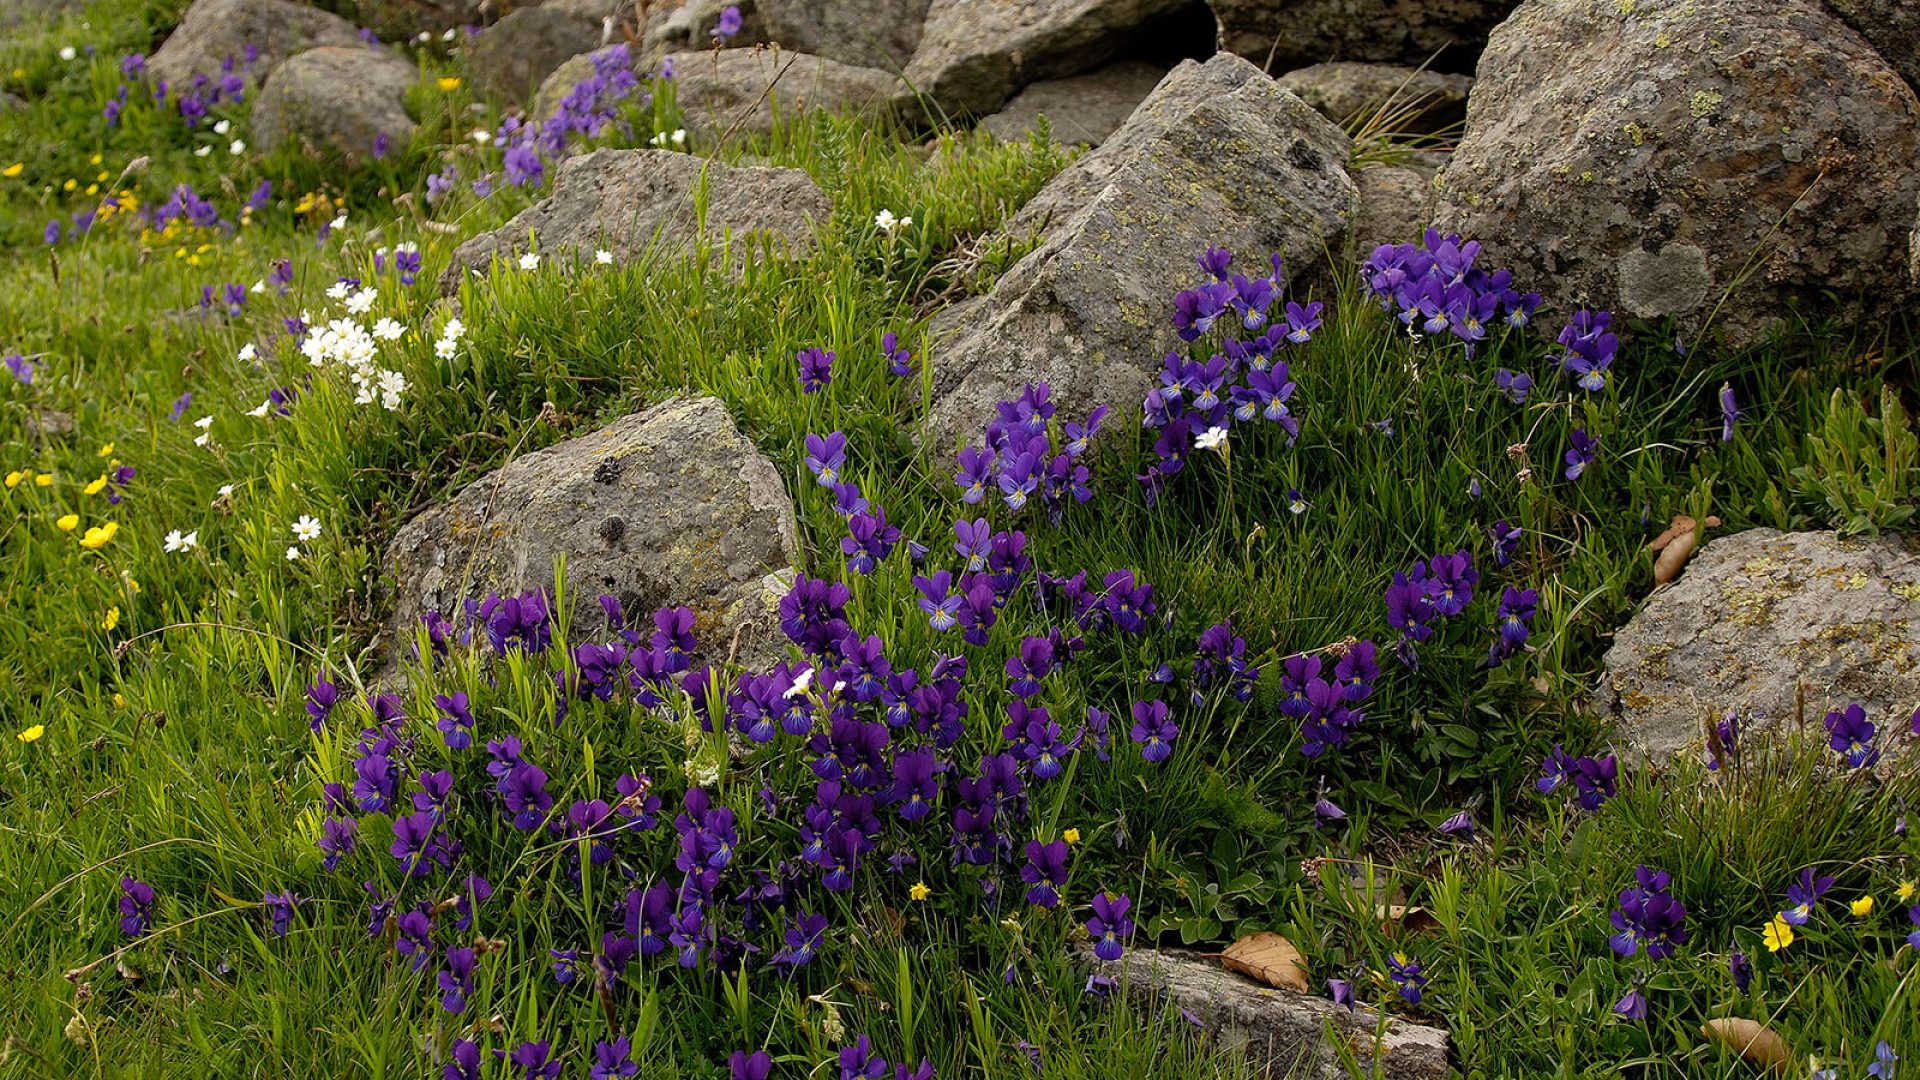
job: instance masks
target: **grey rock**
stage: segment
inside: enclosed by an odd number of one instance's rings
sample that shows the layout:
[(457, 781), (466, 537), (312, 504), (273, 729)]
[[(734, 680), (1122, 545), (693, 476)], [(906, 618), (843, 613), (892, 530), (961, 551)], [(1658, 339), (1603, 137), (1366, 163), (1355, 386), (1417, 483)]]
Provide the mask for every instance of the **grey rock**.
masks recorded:
[(878, 69), (852, 66), (822, 57), (779, 49), (727, 49), (672, 55), (676, 97), (690, 135), (701, 139), (770, 133), (778, 118), (809, 109), (866, 109), (881, 115), (894, 115), (907, 101), (906, 85), (896, 76)]
[[(655, 253), (670, 256), (688, 252), (702, 236), (716, 248), (730, 242), (730, 257), (737, 263), (749, 248), (762, 243), (798, 256), (812, 249), (814, 223), (826, 221), (832, 209), (826, 196), (805, 172), (786, 168), (734, 167), (685, 153), (643, 149), (602, 149), (564, 161), (549, 196), (492, 232), (479, 235), (458, 246), (441, 281), (443, 291), (452, 293), (468, 270), (485, 270), (494, 258), (509, 259), (526, 250), (530, 233), (546, 258), (585, 257), (606, 248), (622, 263)], [(696, 215), (695, 189), (704, 182), (707, 202), (705, 222)]]
[(1920, 0), (1824, 0), (1825, 6), (1849, 26), (1862, 35), (1902, 76), (1911, 87), (1920, 90)]
[(671, 53), (711, 49), (716, 44), (711, 34), (725, 8), (738, 5), (743, 19), (742, 30), (724, 44), (736, 47), (745, 47), (768, 40), (755, 0), (741, 0), (737, 5), (731, 0), (687, 0), (670, 10), (658, 3), (649, 3), (646, 22), (640, 38), (639, 58), (644, 65), (653, 65)]
[(516, 101), (530, 100), (544, 79), (573, 56), (600, 47), (604, 30), (600, 19), (550, 6), (517, 9), (476, 35), (470, 44), (469, 59), (477, 84)]
[(552, 117), (558, 110), (561, 104), (574, 88), (594, 74), (593, 52), (578, 54), (567, 60), (543, 80), (530, 108), (532, 117), (543, 121)]
[(385, 135), (392, 152), (404, 151), (417, 127), (406, 111), (406, 95), (417, 74), (413, 64), (390, 51), (357, 45), (350, 47), (322, 47), (298, 54), (275, 68), (257, 97), (252, 110), (252, 132), (260, 150), (270, 150), (292, 142), (313, 151), (339, 153), (351, 161), (372, 159), (381, 136)]
[(147, 63), (153, 77), (182, 85), (198, 73), (217, 77), (230, 56), (239, 70), (249, 46), (257, 47), (260, 55), (246, 73), (253, 80), (264, 80), (285, 58), (321, 46), (365, 47), (352, 23), (328, 12), (286, 0), (195, 0), (171, 35)]
[(918, 47), (930, 0), (760, 0), (757, 5), (767, 39), (787, 48), (824, 56), (845, 63), (897, 72), (909, 62)]
[(17, 95), (4, 91), (0, 91), (0, 113), (20, 111), (26, 108), (26, 101)]
[(1448, 1034), (1442, 1029), (1390, 1018), (1384, 1025), (1378, 1012), (1363, 1006), (1350, 1011), (1324, 998), (1267, 987), (1225, 970), (1215, 961), (1182, 950), (1129, 949), (1117, 963), (1102, 965), (1135, 1002), (1150, 1008), (1182, 1008), (1198, 1020), (1217, 1047), (1242, 1053), (1254, 1075), (1279, 1080), (1346, 1080), (1350, 1076), (1330, 1039), (1330, 1032), (1356, 1055), (1365, 1076), (1397, 1080), (1440, 1080), (1448, 1076)]
[(740, 658), (759, 662), (779, 650), (777, 623), (769, 619), (768, 577), (791, 567), (797, 552), (794, 511), (775, 466), (742, 435), (719, 400), (699, 397), (674, 399), (582, 436), (524, 456), (404, 523), (389, 549), (386, 570), (396, 589), (392, 630), (404, 642), (428, 610), (456, 611), (465, 598), (553, 587), (554, 557), (564, 555), (574, 626), (600, 625), (599, 594), (618, 596), (629, 614), (640, 616), (664, 606), (687, 605), (697, 613), (696, 636), (711, 657), (724, 658), (740, 634)]
[(25, 431), (35, 448), (44, 449), (55, 443), (68, 441), (75, 429), (75, 419), (72, 413), (51, 409), (36, 409), (27, 416), (24, 425)]
[(1516, 7), (1516, 0), (1287, 0), (1206, 0), (1219, 22), (1218, 48), (1240, 54), (1269, 71), (1286, 71), (1334, 59), (1416, 65), (1433, 61), (1441, 70), (1472, 71), (1473, 61), (1491, 31)]
[(1889, 312), (1909, 293), (1905, 276), (1888, 271), (1906, 262), (1909, 223), (1920, 203), (1920, 173), (1911, 168), (1920, 149), (1920, 102), (1864, 39), (1808, 0), (1641, 0), (1628, 8), (1576, 0), (1528, 0), (1496, 31), (1480, 65), (1464, 134), (1442, 179), (1437, 221), (1483, 243), (1488, 264), (1504, 265), (1562, 309), (1583, 303), (1635, 316), (1674, 316), (1682, 329), (1693, 334), (1707, 319), (1735, 345), (1754, 341), (1781, 320), (1794, 300), (1811, 301), (1842, 317)]
[(483, 25), (495, 14), (507, 8), (496, 0), (354, 0), (347, 8), (354, 19), (386, 40), (402, 40), (421, 33), (438, 34), (453, 28)]
[(920, 44), (905, 72), (908, 83), (947, 114), (981, 116), (993, 113), (1027, 84), (1089, 71), (1150, 34), (1155, 22), (1178, 15), (1187, 4), (1183, 0), (932, 0), (925, 19)]
[(1359, 191), (1360, 208), (1350, 231), (1353, 252), (1362, 259), (1380, 244), (1400, 244), (1418, 240), (1429, 223), (1435, 195), (1430, 175), (1413, 168), (1398, 165), (1374, 164), (1359, 169), (1351, 175)]
[(1359, 194), (1345, 170), (1350, 141), (1332, 124), (1237, 55), (1221, 54), (1203, 64), (1188, 61), (1176, 68), (1109, 139), (1058, 175), (1004, 227), (1010, 237), (1039, 235), (1040, 245), (1004, 273), (989, 294), (944, 312), (935, 321), (933, 438), (944, 444), (977, 436), (995, 401), (1016, 396), (1027, 382), (1047, 380), (1060, 406), (1074, 411), (1101, 402), (1121, 411), (1137, 409), (1150, 380), (1149, 371), (1177, 343), (1170, 317), (1174, 294), (1195, 284), (1194, 257), (1213, 244), (1263, 265), (1269, 252), (1283, 251), (1296, 280), (1339, 244), (1357, 208)]
[(1399, 134), (1429, 134), (1455, 127), (1464, 121), (1468, 97), (1473, 81), (1470, 77), (1394, 65), (1354, 62), (1329, 62), (1291, 71), (1277, 79), (1282, 87), (1294, 93), (1346, 130), (1353, 131), (1355, 125), (1379, 118), (1376, 130)]
[(0, 29), (12, 29), (32, 23), (48, 23), (56, 21), (70, 14), (76, 14), (85, 9), (85, 0), (0, 0)]
[(1746, 731), (1795, 724), (1798, 682), (1809, 682), (1808, 723), (1816, 727), (1827, 710), (1858, 701), (1882, 729), (1920, 704), (1920, 547), (1906, 538), (1841, 539), (1834, 533), (1750, 529), (1706, 542), (1675, 582), (1655, 592), (1616, 637), (1605, 658), (1601, 694), (1616, 716), (1625, 748), (1636, 756), (1663, 759), (1701, 741), (1706, 721), (1737, 708)]
[(1004, 141), (1024, 139), (1042, 114), (1050, 121), (1054, 140), (1063, 144), (1081, 143), (1098, 146), (1130, 116), (1166, 74), (1165, 69), (1139, 61), (1122, 61), (1083, 75), (1034, 83), (1023, 90), (1000, 111), (984, 119), (980, 125)]

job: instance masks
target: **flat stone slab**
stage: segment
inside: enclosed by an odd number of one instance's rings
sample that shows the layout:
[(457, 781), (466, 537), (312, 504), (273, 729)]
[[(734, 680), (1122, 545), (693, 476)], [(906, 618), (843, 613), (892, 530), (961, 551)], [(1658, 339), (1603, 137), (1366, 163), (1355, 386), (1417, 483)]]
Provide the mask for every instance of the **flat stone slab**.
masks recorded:
[(1186, 1010), (1222, 1048), (1241, 1050), (1255, 1074), (1275, 1080), (1350, 1080), (1334, 1046), (1327, 1038), (1330, 1025), (1368, 1074), (1394, 1080), (1442, 1080), (1449, 1076), (1447, 1031), (1388, 1017), (1383, 1033), (1380, 1014), (1362, 1005), (1351, 1012), (1326, 998), (1267, 987), (1223, 969), (1216, 960), (1181, 950), (1129, 949), (1118, 962), (1100, 966), (1138, 1003), (1151, 1007), (1167, 1005)]
[(1827, 711), (1858, 702), (1882, 732), (1902, 728), (1920, 699), (1920, 546), (1902, 537), (1842, 539), (1834, 532), (1794, 532), (1754, 528), (1705, 543), (1676, 582), (1654, 593), (1617, 636), (1607, 654), (1601, 692), (1613, 710), (1627, 751), (1659, 760), (1703, 741), (1706, 721), (1737, 708), (1746, 732), (1794, 723), (1798, 682), (1808, 680), (1807, 723), (1816, 732)]

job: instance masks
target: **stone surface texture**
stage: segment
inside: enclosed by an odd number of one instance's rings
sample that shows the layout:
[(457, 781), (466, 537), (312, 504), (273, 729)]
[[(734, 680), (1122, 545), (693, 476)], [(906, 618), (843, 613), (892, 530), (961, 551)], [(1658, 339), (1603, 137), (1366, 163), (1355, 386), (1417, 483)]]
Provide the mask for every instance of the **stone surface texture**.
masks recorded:
[(1406, 166), (1380, 163), (1366, 166), (1352, 173), (1359, 192), (1360, 208), (1351, 229), (1351, 247), (1358, 259), (1363, 261), (1374, 248), (1382, 244), (1400, 244), (1418, 240), (1431, 219), (1431, 210), (1435, 197), (1431, 174)]
[(1328, 999), (1265, 986), (1223, 969), (1216, 960), (1179, 950), (1129, 949), (1118, 962), (1101, 966), (1138, 1003), (1151, 1007), (1182, 1007), (1200, 1023), (1217, 1046), (1242, 1052), (1255, 1075), (1276, 1080), (1347, 1080), (1349, 1075), (1328, 1039), (1329, 1027), (1352, 1051), (1367, 1075), (1393, 1080), (1442, 1080), (1449, 1075), (1447, 1033), (1442, 1029), (1390, 1019), (1381, 1033), (1379, 1014), (1363, 1006), (1350, 1012)]
[(1041, 243), (1000, 277), (990, 294), (946, 311), (935, 320), (934, 408), (930, 435), (942, 447), (975, 438), (998, 400), (1015, 397), (1026, 382), (1046, 380), (1063, 408), (1073, 413), (1103, 402), (1123, 416), (1136, 415), (1153, 368), (1177, 342), (1171, 316), (1174, 295), (1196, 283), (1195, 256), (1215, 244), (1264, 267), (1269, 252), (1282, 251), (1297, 278), (1339, 245), (1358, 206), (1358, 192), (1345, 170), (1350, 142), (1331, 123), (1238, 56), (1223, 53), (1204, 63), (1186, 62), (1174, 70), (1109, 139), (1058, 175), (1004, 227), (1009, 236), (1039, 235)]
[[(589, 257), (598, 249), (608, 250), (623, 264), (653, 252), (667, 256), (688, 252), (702, 235), (716, 248), (730, 235), (734, 261), (762, 239), (794, 255), (811, 249), (813, 224), (825, 221), (832, 211), (827, 197), (804, 171), (783, 168), (737, 167), (674, 151), (601, 149), (563, 162), (549, 196), (496, 230), (472, 238), (458, 247), (440, 282), (444, 291), (453, 292), (465, 272), (485, 270), (494, 258), (511, 259), (527, 249), (530, 233), (544, 258)], [(707, 203), (705, 222), (696, 215), (696, 187), (705, 182)]]
[(403, 641), (429, 609), (455, 613), (466, 598), (552, 587), (554, 558), (564, 554), (574, 625), (591, 628), (604, 622), (596, 597), (618, 595), (629, 615), (638, 619), (663, 606), (687, 605), (696, 612), (696, 635), (709, 656), (725, 657), (740, 634), (740, 657), (763, 657), (780, 635), (768, 602), (769, 578), (784, 573), (797, 557), (794, 511), (775, 466), (745, 438), (717, 399), (697, 397), (672, 399), (593, 432), (527, 455), (465, 487), (448, 502), (425, 510), (401, 526), (387, 554), (387, 572), (397, 590), (392, 632)]
[(1824, 0), (1825, 6), (1861, 35), (1898, 71), (1911, 87), (1920, 90), (1920, 0)]
[(1893, 269), (1904, 263), (1920, 193), (1920, 102), (1861, 36), (1808, 0), (1650, 0), (1621, 6), (1577, 0), (1528, 0), (1495, 33), (1482, 59), (1462, 140), (1442, 178), (1437, 223), (1483, 242), (1489, 264), (1505, 266), (1563, 310), (1582, 304), (1647, 318), (1673, 317), (1689, 333), (1707, 321), (1736, 345), (1758, 339), (1798, 300), (1838, 315), (1888, 312), (1905, 301), (1910, 283)]
[(1167, 74), (1164, 68), (1140, 61), (1121, 61), (1082, 75), (1034, 83), (1020, 92), (999, 112), (985, 118), (980, 125), (1002, 140), (1013, 141), (1025, 138), (1043, 114), (1049, 119), (1056, 143), (1099, 145), (1118, 128)]
[(1737, 708), (1748, 731), (1796, 723), (1797, 683), (1808, 681), (1807, 722), (1816, 731), (1827, 710), (1858, 701), (1883, 730), (1920, 706), (1920, 546), (1900, 537), (1841, 539), (1834, 533), (1750, 529), (1705, 543), (1676, 581), (1654, 593), (1616, 637), (1605, 658), (1602, 695), (1618, 719), (1621, 741), (1635, 755), (1661, 759), (1702, 741), (1705, 721)]
[(1206, 0), (1219, 22), (1218, 48), (1240, 54), (1268, 71), (1281, 72), (1333, 60), (1380, 62), (1414, 65), (1432, 62), (1438, 70), (1468, 72), (1491, 30), (1515, 8), (1515, 0), (1287, 0)]
[(702, 140), (770, 133), (779, 117), (791, 117), (806, 109), (862, 109), (893, 116), (908, 99), (905, 84), (895, 75), (877, 69), (853, 66), (818, 56), (784, 50), (729, 49), (717, 51), (672, 54), (677, 99), (689, 134)]
[(149, 59), (148, 68), (153, 78), (184, 85), (197, 73), (217, 77), (229, 56), (240, 66), (250, 45), (259, 49), (259, 56), (247, 72), (253, 80), (263, 80), (286, 58), (319, 46), (365, 47), (354, 25), (341, 17), (306, 5), (280, 0), (195, 0), (171, 35)]
[(1392, 65), (1355, 62), (1329, 62), (1291, 71), (1279, 77), (1279, 84), (1349, 131), (1355, 121), (1371, 121), (1378, 114), (1379, 130), (1407, 134), (1430, 134), (1455, 127), (1464, 121), (1468, 96), (1474, 82), (1470, 77)]
[(743, 21), (742, 30), (730, 39), (729, 46), (737, 48), (748, 47), (768, 39), (755, 0), (687, 0), (677, 6), (669, 8), (660, 3), (650, 3), (640, 38), (638, 57), (643, 66), (654, 65), (670, 53), (709, 50), (715, 45), (711, 33), (727, 6), (739, 6)]
[(596, 49), (602, 44), (603, 24), (598, 18), (557, 7), (542, 6), (517, 9), (473, 38), (469, 48), (469, 64), (480, 86), (515, 101), (530, 101), (544, 79), (573, 56)]
[(379, 138), (385, 134), (390, 153), (404, 152), (417, 126), (406, 111), (406, 95), (416, 76), (415, 65), (390, 51), (357, 45), (321, 47), (296, 55), (275, 69), (254, 101), (251, 128), (256, 145), (265, 152), (290, 143), (321, 153), (338, 153), (350, 160), (368, 160), (375, 155)]
[(898, 72), (911, 60), (919, 44), (922, 26), (928, 12), (929, 0), (758, 0), (757, 6), (767, 39), (786, 48), (823, 56), (852, 65)]
[(919, 45), (905, 72), (907, 81), (948, 114), (984, 116), (997, 110), (1025, 85), (1092, 70), (1152, 33), (1153, 25), (1182, 11), (1187, 0), (931, 0)]

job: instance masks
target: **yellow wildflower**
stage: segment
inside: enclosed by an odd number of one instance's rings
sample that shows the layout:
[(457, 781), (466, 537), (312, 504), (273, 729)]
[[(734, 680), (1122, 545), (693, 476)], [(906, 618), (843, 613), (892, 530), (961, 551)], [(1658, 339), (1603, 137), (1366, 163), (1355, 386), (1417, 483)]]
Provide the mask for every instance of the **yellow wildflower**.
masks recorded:
[(1768, 923), (1763, 932), (1763, 941), (1769, 952), (1777, 952), (1790, 946), (1795, 939), (1795, 935), (1792, 925), (1776, 915), (1774, 919)]
[(1895, 890), (1896, 897), (1902, 904), (1910, 902), (1915, 894), (1916, 886), (1914, 881), (1909, 880), (1900, 883)]
[(1851, 914), (1856, 917), (1865, 917), (1872, 912), (1874, 905), (1874, 900), (1871, 895), (1860, 897), (1852, 901), (1849, 906)]
[(90, 496), (95, 495), (104, 490), (108, 483), (108, 476), (103, 474), (95, 480), (89, 483), (84, 489), (84, 494)]
[(103, 458), (107, 458), (111, 456), (115, 449), (115, 443), (110, 441), (102, 446), (97, 452), (97, 456)]
[(79, 525), (79, 516), (75, 513), (69, 513), (56, 519), (55, 524), (62, 531), (71, 532)]
[(26, 478), (26, 474), (19, 471), (13, 471), (8, 473), (5, 479), (5, 486), (10, 489), (18, 486), (21, 481)]
[(120, 619), (120, 610), (118, 606), (111, 606), (106, 612), (101, 622), (101, 629), (105, 631), (111, 631), (118, 626)]
[(1063, 834), (1063, 839), (1070, 845), (1076, 844), (1080, 841), (1081, 837), (1080, 831), (1076, 828), (1067, 828)]
[(915, 901), (924, 901), (930, 897), (932, 890), (923, 882), (916, 882), (910, 889), (910, 898)]
[(103, 154), (96, 153), (90, 157), (90, 164), (99, 165), (103, 163)]
[(43, 473), (35, 476), (35, 485), (41, 487), (51, 487), (55, 479), (52, 473)]
[(24, 162), (17, 162), (8, 166), (4, 170), (0, 170), (0, 174), (9, 179), (19, 177), (22, 173), (24, 169)]
[(97, 195), (99, 190), (99, 186), (97, 183), (91, 184), (85, 189), (85, 194), (89, 196)]
[(65, 191), (70, 192), (74, 190), (78, 187), (78, 183), (76, 179), (70, 178), (64, 182), (63, 187)]
[(458, 89), (461, 84), (461, 80), (457, 77), (442, 77), (437, 80), (437, 87), (443, 92), (450, 93)]
[(111, 541), (117, 532), (118, 526), (116, 522), (109, 521), (105, 525), (89, 527), (80, 541), (81, 546), (90, 550), (96, 550), (104, 546)]
[(112, 701), (116, 708), (125, 708), (126, 704), (126, 700), (123, 694), (116, 692), (113, 696)]
[(31, 743), (40, 739), (44, 734), (44, 725), (37, 724), (28, 727), (18, 732), (16, 738), (22, 743)]

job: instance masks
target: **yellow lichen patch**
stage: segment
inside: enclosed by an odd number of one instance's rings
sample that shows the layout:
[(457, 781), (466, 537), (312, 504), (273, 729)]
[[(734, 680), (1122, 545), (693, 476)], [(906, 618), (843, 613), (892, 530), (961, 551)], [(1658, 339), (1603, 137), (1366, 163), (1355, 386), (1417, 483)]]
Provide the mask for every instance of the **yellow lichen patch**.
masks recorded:
[(1690, 99), (1690, 113), (1696, 118), (1704, 118), (1714, 113), (1724, 100), (1721, 94), (1703, 89), (1695, 92)]
[(1889, 591), (1896, 595), (1913, 602), (1920, 602), (1920, 582), (1891, 586)]
[(1630, 122), (1623, 126), (1622, 131), (1636, 147), (1644, 145), (1646, 138), (1645, 132), (1637, 124)]

